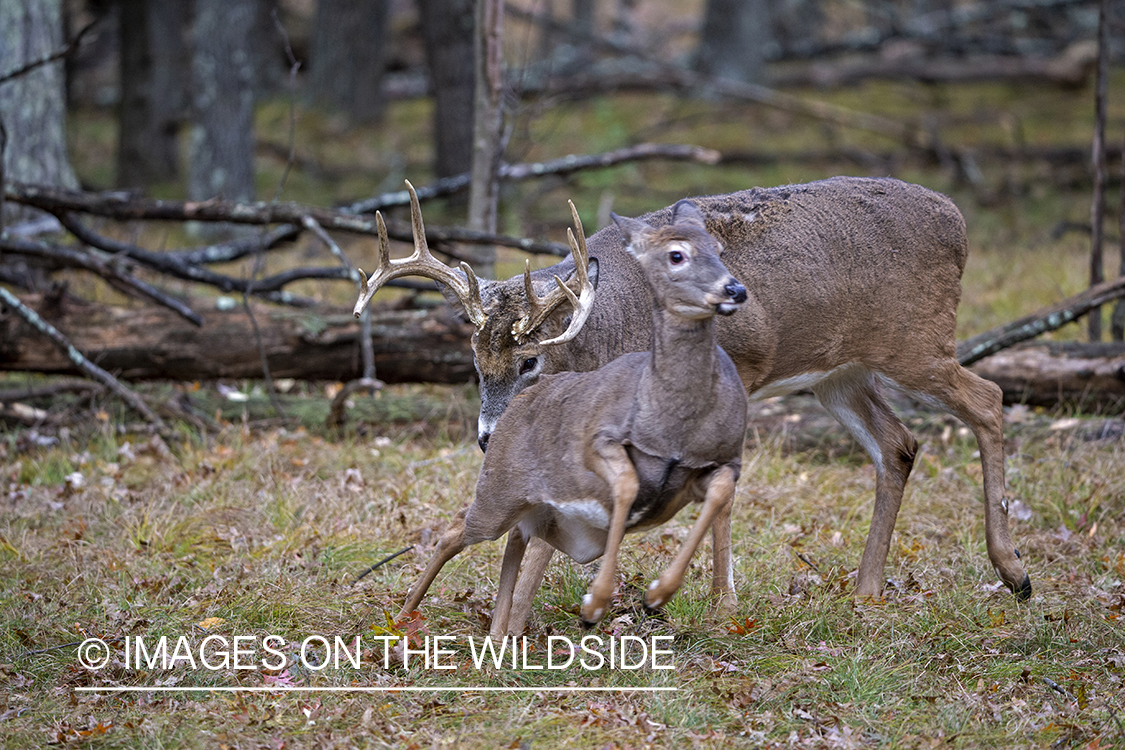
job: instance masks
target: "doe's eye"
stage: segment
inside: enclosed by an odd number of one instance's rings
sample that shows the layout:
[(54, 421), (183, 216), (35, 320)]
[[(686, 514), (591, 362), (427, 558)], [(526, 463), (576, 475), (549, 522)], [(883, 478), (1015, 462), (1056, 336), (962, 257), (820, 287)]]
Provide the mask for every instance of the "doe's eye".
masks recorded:
[(685, 259), (685, 256), (679, 251), (672, 251), (669, 255), (669, 259), (672, 264), (675, 265), (681, 264)]
[(531, 357), (526, 359), (525, 359), (520, 363), (519, 370), (519, 375), (525, 375), (534, 370), (538, 362), (536, 357)]

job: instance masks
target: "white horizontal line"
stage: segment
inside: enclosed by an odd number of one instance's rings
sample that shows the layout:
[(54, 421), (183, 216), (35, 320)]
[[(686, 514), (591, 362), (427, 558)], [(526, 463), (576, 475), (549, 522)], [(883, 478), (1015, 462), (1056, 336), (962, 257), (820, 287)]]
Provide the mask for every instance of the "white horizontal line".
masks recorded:
[(668, 692), (679, 691), (679, 687), (607, 687), (603, 686), (589, 687), (565, 686), (561, 687), (495, 686), (472, 686), (454, 687), (390, 686), (348, 687), (340, 686), (318, 687), (292, 686), (213, 686), (205, 687), (167, 686), (108, 686), (100, 687), (83, 686), (74, 688), (76, 692), (276, 692), (299, 692), (303, 693), (326, 692), (382, 693), (405, 692), (553, 692)]

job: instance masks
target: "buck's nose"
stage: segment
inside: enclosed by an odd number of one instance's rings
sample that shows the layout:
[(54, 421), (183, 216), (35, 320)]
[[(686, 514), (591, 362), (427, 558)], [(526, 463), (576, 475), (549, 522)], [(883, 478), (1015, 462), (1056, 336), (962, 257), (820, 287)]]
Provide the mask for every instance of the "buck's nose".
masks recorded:
[(744, 286), (736, 281), (733, 281), (724, 287), (724, 292), (733, 302), (741, 304), (747, 300), (747, 292)]
[(481, 433), (478, 437), (478, 444), (483, 453), (485, 452), (490, 438), (490, 433)]

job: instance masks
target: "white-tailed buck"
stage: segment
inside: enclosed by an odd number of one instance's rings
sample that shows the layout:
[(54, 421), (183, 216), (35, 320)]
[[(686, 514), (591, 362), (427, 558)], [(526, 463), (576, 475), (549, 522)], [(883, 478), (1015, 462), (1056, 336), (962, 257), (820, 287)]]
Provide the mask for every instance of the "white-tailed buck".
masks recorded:
[[(949, 198), (924, 188), (892, 179), (838, 177), (817, 182), (692, 199), (704, 217), (708, 232), (725, 248), (724, 263), (748, 288), (749, 300), (737, 313), (716, 321), (717, 342), (731, 357), (752, 400), (809, 388), (873, 458), (877, 479), (873, 519), (857, 575), (856, 596), (880, 597), (891, 536), (918, 443), (886, 403), (886, 390), (897, 389), (957, 416), (973, 430), (979, 445), (983, 472), (986, 540), (989, 558), (1003, 582), (1023, 600), (1031, 596), (1031, 584), (1009, 535), (1005, 490), (1001, 390), (959, 366), (955, 354), (954, 329), (967, 248), (964, 220)], [(651, 298), (636, 262), (627, 254), (619, 228), (611, 225), (588, 238), (588, 270), (581, 274), (573, 255), (554, 266), (501, 281), (477, 279), (467, 267), (458, 272), (416, 252), (411, 260), (391, 263), (384, 250), (381, 266), (356, 305), (357, 314), (385, 280), (410, 273), (434, 278), (459, 300), (476, 327), (472, 340), (482, 399), (478, 441), (485, 448), (499, 418), (517, 394), (547, 373), (594, 370), (627, 352), (648, 350), (652, 341)], [(541, 542), (532, 544), (517, 596), (533, 596), (553, 549)], [(641, 218), (657, 228), (672, 222), (672, 207)], [(414, 204), (416, 226), (422, 221)]]
[[(739, 474), (746, 423), (747, 399), (735, 365), (716, 343), (713, 316), (733, 314), (747, 299), (747, 292), (719, 261), (720, 246), (706, 231), (702, 214), (687, 200), (674, 207), (672, 224), (655, 229), (640, 221), (615, 217), (655, 302), (650, 311), (653, 335), (651, 351), (629, 353), (594, 371), (547, 376), (515, 398), (497, 424), (484, 459), (474, 501), (441, 537), (430, 563), (410, 593), (400, 617), (414, 611), (443, 565), (467, 546), (508, 534), (493, 621), (493, 635), (506, 635), (510, 614), (523, 625), (533, 597), (512, 601), (527, 541), (538, 537), (583, 564), (605, 554), (602, 565), (581, 606), (581, 618), (588, 625), (601, 619), (613, 594), (618, 552), (624, 534), (664, 523), (690, 502), (703, 502), (699, 516), (673, 563), (646, 591), (645, 605), (654, 608), (665, 604), (679, 588), (692, 556), (708, 527), (714, 530), (714, 584), (722, 601), (733, 607), (735, 596), (731, 569), (730, 508)], [(569, 235), (575, 256), (582, 259), (585, 240)], [(416, 246), (424, 248), (424, 236), (418, 232)]]

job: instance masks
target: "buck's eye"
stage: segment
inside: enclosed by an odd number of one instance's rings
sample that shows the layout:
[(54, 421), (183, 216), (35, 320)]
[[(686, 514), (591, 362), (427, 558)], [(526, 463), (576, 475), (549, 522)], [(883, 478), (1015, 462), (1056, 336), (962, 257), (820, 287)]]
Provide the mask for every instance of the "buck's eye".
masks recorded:
[(519, 375), (525, 375), (534, 370), (538, 362), (536, 357), (530, 357), (522, 361), (519, 367)]
[(684, 262), (685, 258), (684, 254), (679, 251), (672, 251), (669, 255), (670, 262), (674, 265), (678, 265)]

